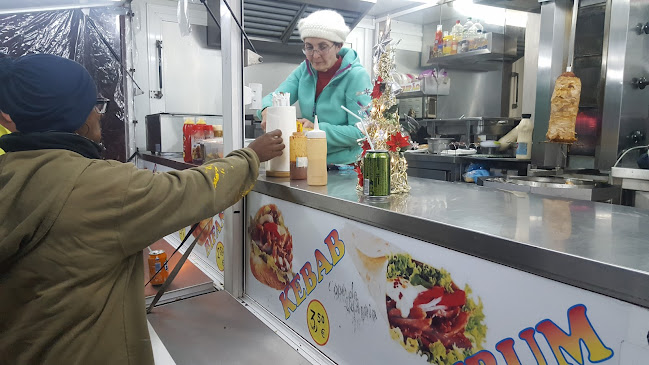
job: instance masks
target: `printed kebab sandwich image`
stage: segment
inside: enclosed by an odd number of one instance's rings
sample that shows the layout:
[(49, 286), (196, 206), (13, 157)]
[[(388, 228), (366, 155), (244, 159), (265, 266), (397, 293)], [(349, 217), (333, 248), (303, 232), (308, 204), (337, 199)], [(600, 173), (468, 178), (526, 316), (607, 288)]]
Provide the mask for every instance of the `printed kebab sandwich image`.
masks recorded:
[(292, 236), (284, 223), (284, 219), (277, 206), (273, 204), (262, 206), (251, 221), (249, 233), (250, 237), (250, 269), (255, 278), (262, 283), (275, 289), (279, 290), (283, 290), (287, 284), (291, 281), (294, 275), (292, 269), (293, 251)]
[(386, 307), (392, 338), (400, 342), (407, 351), (425, 354), (429, 361), (436, 364), (454, 364), (482, 349), (481, 345), (486, 335), (486, 328), (483, 324), (482, 303), (477, 304), (467, 296), (471, 291), (467, 284), (463, 291), (452, 280), (449, 273), (442, 269), (437, 269), (412, 259), (409, 255), (397, 254), (391, 256), (388, 262), (387, 273)]
[(350, 251), (352, 259), (378, 308), (386, 308), (378, 311), (388, 324), (391, 338), (407, 351), (417, 355), (431, 364), (444, 365), (451, 365), (463, 360), (481, 350), (486, 337), (487, 328), (484, 322), (483, 305), (480, 299), (476, 301), (471, 295), (471, 290), (467, 284), (461, 289), (452, 279), (450, 273), (414, 259), (397, 247), (367, 231), (364, 227), (350, 223), (345, 226), (346, 243), (353, 247)]

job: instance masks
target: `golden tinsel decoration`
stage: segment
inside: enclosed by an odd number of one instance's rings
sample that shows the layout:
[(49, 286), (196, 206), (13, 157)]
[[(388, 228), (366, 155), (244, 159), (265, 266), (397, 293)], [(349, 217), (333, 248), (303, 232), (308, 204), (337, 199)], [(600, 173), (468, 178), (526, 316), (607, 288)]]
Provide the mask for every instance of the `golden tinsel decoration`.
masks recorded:
[[(394, 50), (389, 44), (383, 53), (378, 57), (377, 78), (375, 82), (375, 89), (380, 86), (380, 96), (376, 97), (376, 89), (373, 93), (372, 106), (370, 114), (366, 121), (367, 137), (371, 140), (375, 150), (388, 150), (391, 157), (391, 167), (390, 186), (391, 194), (405, 193), (411, 190), (407, 180), (407, 162), (401, 150), (402, 146), (398, 146), (394, 152), (395, 147), (388, 144), (389, 140), (394, 136), (402, 137), (402, 130), (397, 109), (396, 90), (393, 89), (394, 81), (392, 75), (395, 71)], [(362, 169), (362, 158), (357, 165)], [(356, 189), (361, 190), (360, 180)]]

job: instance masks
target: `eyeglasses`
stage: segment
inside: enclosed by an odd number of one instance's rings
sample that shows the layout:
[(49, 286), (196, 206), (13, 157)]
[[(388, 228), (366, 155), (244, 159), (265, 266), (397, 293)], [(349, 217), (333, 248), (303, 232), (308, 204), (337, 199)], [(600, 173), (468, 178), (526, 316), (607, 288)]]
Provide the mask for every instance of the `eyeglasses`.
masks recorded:
[(316, 50), (313, 46), (307, 45), (302, 49), (302, 51), (305, 55), (310, 56), (314, 54), (315, 53), (317, 53), (321, 55), (325, 54), (335, 45), (331, 44), (325, 44), (319, 46)]
[(101, 97), (98, 97), (94, 108), (96, 112), (100, 114), (104, 114), (106, 112), (107, 106), (109, 102), (109, 99)]

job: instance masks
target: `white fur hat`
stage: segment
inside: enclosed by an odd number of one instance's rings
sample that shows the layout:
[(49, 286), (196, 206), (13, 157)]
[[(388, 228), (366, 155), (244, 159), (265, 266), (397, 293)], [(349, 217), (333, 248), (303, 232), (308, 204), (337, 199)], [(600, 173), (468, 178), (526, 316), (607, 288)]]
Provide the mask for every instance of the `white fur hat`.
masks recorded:
[(303, 40), (308, 37), (321, 38), (329, 40), (335, 43), (344, 43), (346, 38), (350, 31), (343, 18), (340, 14), (332, 10), (319, 10), (302, 19), (298, 23), (298, 29), (301, 39)]

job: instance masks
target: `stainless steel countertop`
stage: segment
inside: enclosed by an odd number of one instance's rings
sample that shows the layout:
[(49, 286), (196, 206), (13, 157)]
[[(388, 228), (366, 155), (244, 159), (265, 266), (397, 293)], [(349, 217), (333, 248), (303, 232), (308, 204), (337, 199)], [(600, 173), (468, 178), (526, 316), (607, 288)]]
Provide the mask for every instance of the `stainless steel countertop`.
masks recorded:
[(509, 192), (461, 183), (453, 183), (410, 177), (409, 181), (412, 189), (409, 194), (394, 195), (384, 202), (374, 202), (356, 193), (356, 174), (352, 171), (330, 172), (328, 185), (323, 187), (308, 186), (305, 181), (292, 181), (261, 176), (255, 186), (254, 191), (358, 221), (538, 275), (649, 308), (649, 212), (628, 207), (583, 201), (564, 200), (517, 192)]
[[(411, 193), (391, 196), (387, 202), (373, 202), (355, 192), (356, 175), (353, 171), (330, 173), (328, 186), (322, 187), (307, 186), (306, 181), (267, 178), (262, 174), (254, 188), (257, 192), (348, 218), (545, 277), (649, 308), (649, 211), (608, 204), (558, 199), (520, 192), (509, 192), (462, 183), (454, 183), (410, 177)], [(175, 163), (177, 169), (193, 167), (180, 159), (141, 154), (143, 159), (166, 165)]]

